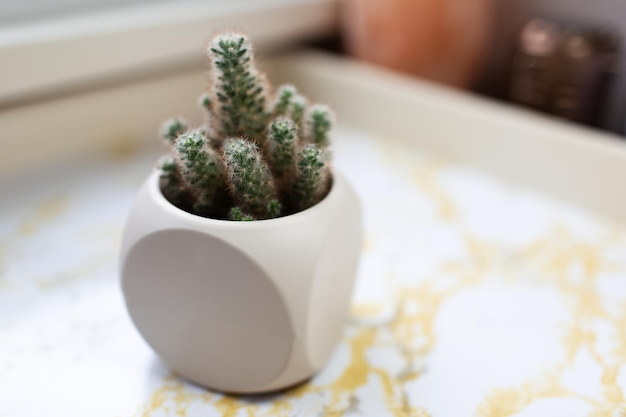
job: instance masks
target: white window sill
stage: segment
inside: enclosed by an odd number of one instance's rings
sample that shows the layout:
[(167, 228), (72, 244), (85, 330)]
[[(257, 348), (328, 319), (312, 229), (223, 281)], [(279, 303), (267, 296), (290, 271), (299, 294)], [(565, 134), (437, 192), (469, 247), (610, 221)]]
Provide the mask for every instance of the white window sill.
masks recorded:
[(174, 63), (202, 66), (206, 40), (215, 32), (234, 28), (245, 30), (260, 47), (275, 46), (330, 32), (336, 28), (336, 0), (235, 0), (227, 1), (205, 0), (188, 0), (186, 1), (140, 5), (117, 10), (16, 27), (0, 28), (0, 108), (9, 108), (27, 98), (32, 101), (40, 95), (94, 82), (117, 77), (125, 73), (170, 66)]

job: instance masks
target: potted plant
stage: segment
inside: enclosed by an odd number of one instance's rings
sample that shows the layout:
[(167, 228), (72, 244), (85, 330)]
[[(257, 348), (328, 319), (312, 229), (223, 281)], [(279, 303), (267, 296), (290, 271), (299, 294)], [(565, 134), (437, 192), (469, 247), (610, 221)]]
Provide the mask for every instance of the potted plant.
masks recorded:
[(173, 153), (162, 160), (140, 190), (126, 224), (121, 253), (122, 287), (129, 315), (145, 340), (174, 371), (194, 382), (223, 392), (254, 393), (284, 388), (309, 378), (324, 365), (340, 336), (348, 308), (361, 241), (361, 214), (357, 197), (342, 175), (331, 171), (328, 147), (333, 115), (327, 106), (309, 105), (293, 86), (285, 85), (273, 93), (264, 75), (257, 69), (249, 40), (243, 34), (229, 33), (216, 36), (208, 46), (213, 89), (199, 98), (207, 121), (197, 129), (190, 129), (181, 117), (165, 122), (161, 133)]

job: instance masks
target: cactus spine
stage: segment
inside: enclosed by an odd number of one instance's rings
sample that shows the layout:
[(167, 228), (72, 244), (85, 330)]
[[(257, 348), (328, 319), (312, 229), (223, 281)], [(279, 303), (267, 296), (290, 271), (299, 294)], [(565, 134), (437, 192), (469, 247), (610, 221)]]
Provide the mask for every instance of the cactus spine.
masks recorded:
[(283, 116), (288, 114), (291, 110), (293, 100), (297, 92), (293, 85), (282, 85), (277, 92), (277, 98), (276, 102), (274, 106), (274, 116)]
[(159, 164), (161, 173), (160, 184), (163, 195), (174, 204), (183, 209), (202, 216), (242, 221), (262, 220), (290, 214), (311, 207), (325, 197), (330, 185), (330, 157), (328, 149), (333, 119), (331, 110), (326, 106), (312, 105), (291, 85), (283, 85), (272, 96), (264, 75), (257, 70), (249, 40), (242, 34), (228, 33), (215, 37), (208, 48), (212, 69), (213, 86), (211, 91), (200, 96), (197, 103), (206, 113), (205, 123), (199, 129), (191, 130), (182, 118), (173, 118), (162, 125), (161, 135), (175, 156), (162, 159)]

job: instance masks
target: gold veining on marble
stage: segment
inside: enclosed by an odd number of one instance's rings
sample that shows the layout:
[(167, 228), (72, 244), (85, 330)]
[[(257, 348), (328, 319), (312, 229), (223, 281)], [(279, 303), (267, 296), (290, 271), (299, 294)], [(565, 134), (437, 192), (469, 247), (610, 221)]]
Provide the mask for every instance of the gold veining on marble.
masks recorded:
[(68, 206), (68, 201), (67, 197), (63, 195), (54, 196), (39, 204), (32, 213), (27, 216), (21, 223), (19, 227), (19, 234), (21, 237), (30, 236), (56, 218), (61, 215)]
[[(591, 243), (572, 237), (564, 228), (559, 228), (545, 239), (535, 242), (522, 252), (529, 263), (537, 265), (545, 275), (547, 283), (553, 284), (566, 302), (570, 315), (569, 323), (564, 323), (565, 332), (562, 339), (564, 353), (562, 362), (554, 365), (549, 384), (530, 381), (518, 388), (496, 389), (487, 396), (477, 412), (478, 417), (504, 417), (511, 416), (538, 399), (547, 397), (560, 398), (566, 397), (577, 398), (590, 404), (592, 408), (589, 417), (614, 417), (616, 412), (626, 407), (626, 399), (623, 391), (618, 382), (620, 367), (626, 366), (625, 343), (626, 307), (619, 316), (611, 316), (603, 305), (603, 298), (598, 289), (598, 277), (601, 272), (614, 272), (618, 266), (606, 261), (603, 254), (606, 248), (602, 243)], [(586, 350), (603, 372), (600, 381), (602, 388), (602, 398), (594, 398), (567, 389), (562, 386), (563, 373), (574, 364), (574, 360), (581, 350)], [(595, 329), (598, 322), (605, 322), (613, 327), (616, 337), (616, 345), (612, 355), (607, 356), (600, 353), (597, 347), (600, 336)], [(613, 238), (609, 236), (603, 241), (614, 242)]]
[(422, 164), (416, 169), (415, 182), (420, 188), (422, 193), (432, 198), (433, 202), (437, 203), (438, 211), (443, 220), (448, 221), (455, 219), (458, 215), (458, 210), (450, 197), (442, 188), (437, 185), (437, 175), (443, 166), (440, 162), (430, 162)]
[(9, 246), (18, 241), (29, 237), (48, 225), (65, 211), (68, 205), (68, 198), (63, 195), (58, 195), (45, 200), (35, 207), (33, 211), (25, 216), (18, 225), (16, 230), (9, 232), (0, 243), (0, 289), (8, 286), (4, 273), (7, 263), (6, 254)]
[(48, 290), (72, 283), (89, 276), (93, 272), (112, 259), (114, 255), (108, 254), (103, 255), (98, 255), (75, 267), (67, 271), (65, 271), (43, 278), (36, 280), (37, 287), (42, 290)]
[(351, 306), (350, 312), (352, 316), (367, 318), (368, 317), (375, 317), (380, 315), (383, 310), (383, 306), (381, 304), (371, 303), (359, 303)]

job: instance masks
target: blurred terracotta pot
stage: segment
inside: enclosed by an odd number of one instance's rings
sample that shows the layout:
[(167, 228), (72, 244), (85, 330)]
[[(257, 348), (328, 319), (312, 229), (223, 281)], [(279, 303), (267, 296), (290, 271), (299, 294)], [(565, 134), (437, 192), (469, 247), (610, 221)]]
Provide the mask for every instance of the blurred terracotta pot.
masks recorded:
[(476, 78), (486, 51), (489, 39), (493, 12), (493, 0), (345, 0), (342, 6), (344, 32), (349, 52), (358, 58), (440, 82), (461, 87), (469, 87)]

